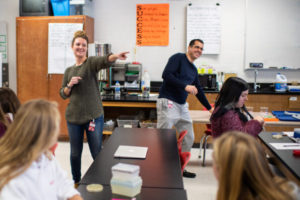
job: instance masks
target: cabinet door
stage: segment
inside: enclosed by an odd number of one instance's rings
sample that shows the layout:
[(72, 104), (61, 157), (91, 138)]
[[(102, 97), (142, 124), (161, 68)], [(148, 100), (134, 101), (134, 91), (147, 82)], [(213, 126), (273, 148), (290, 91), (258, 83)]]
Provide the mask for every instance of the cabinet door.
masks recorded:
[(16, 27), (17, 25), (17, 91), (18, 97), (23, 104), (26, 101), (31, 99), (42, 98), (47, 99), (48, 97), (47, 60), (48, 47), (47, 44), (48, 43), (46, 35), (49, 30), (44, 26), (45, 22), (37, 20), (28, 20), (21, 18), (17, 18)]
[(17, 93), (19, 98), (22, 103), (31, 99), (42, 98), (57, 102), (59, 106), (59, 110), (61, 114), (61, 132), (60, 139), (68, 139), (68, 135), (65, 117), (65, 111), (69, 100), (63, 100), (58, 93), (62, 83), (63, 74), (48, 74), (48, 23), (82, 23), (84, 24), (83, 28), (86, 32), (89, 38), (90, 43), (94, 41), (94, 19), (86, 16), (70, 16), (58, 17), (48, 16), (46, 17), (18, 17), (17, 20), (17, 83)]

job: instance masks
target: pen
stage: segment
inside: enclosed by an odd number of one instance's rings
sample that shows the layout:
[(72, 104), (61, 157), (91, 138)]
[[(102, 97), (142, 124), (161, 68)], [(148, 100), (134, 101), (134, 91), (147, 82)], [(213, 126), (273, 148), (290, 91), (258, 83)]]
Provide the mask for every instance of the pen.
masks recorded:
[(292, 144), (290, 145), (283, 145), (283, 147), (300, 147), (300, 144), (293, 144), (295, 145)]

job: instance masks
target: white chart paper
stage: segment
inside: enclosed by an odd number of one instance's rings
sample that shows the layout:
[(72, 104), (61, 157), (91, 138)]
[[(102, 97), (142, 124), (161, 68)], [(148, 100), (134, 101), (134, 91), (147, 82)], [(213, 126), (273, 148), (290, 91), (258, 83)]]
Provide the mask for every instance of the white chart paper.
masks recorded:
[(71, 66), (71, 65), (75, 64), (75, 58), (73, 52), (71, 48), (71, 43), (75, 32), (83, 29), (83, 24), (81, 23), (49, 23), (48, 40), (48, 73), (51, 74), (63, 74), (66, 68)]
[(211, 6), (196, 5), (192, 5), (187, 7), (187, 46), (192, 39), (202, 39), (204, 42), (204, 49), (203, 54), (220, 54), (221, 36), (221, 15), (220, 6), (213, 5)]

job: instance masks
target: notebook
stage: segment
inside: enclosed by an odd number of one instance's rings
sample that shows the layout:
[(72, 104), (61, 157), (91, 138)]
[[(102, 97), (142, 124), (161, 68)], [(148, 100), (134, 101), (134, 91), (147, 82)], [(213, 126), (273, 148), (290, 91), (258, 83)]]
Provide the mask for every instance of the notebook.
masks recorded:
[(135, 146), (119, 145), (119, 146), (114, 155), (114, 157), (125, 158), (136, 158), (145, 159), (147, 153), (148, 147)]

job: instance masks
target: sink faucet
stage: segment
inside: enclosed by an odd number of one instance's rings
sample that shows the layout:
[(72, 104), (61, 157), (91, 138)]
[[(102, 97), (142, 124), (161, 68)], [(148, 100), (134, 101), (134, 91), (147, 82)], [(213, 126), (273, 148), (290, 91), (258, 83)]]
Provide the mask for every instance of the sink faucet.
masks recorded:
[(261, 87), (260, 86), (260, 85), (257, 84), (257, 79), (258, 71), (256, 68), (254, 71), (254, 92), (257, 92), (257, 88)]

